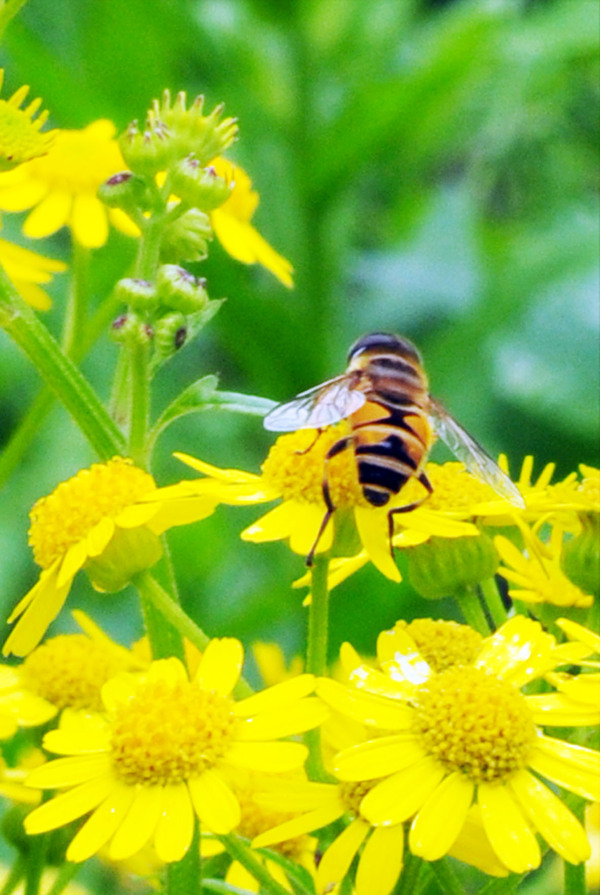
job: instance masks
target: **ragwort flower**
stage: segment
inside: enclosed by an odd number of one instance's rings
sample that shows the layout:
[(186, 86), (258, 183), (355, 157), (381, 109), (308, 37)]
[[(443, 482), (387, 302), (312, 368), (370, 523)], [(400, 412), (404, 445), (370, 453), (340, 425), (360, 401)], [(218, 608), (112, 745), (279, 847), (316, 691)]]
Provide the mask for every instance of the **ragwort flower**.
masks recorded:
[(217, 501), (208, 496), (181, 498), (175, 488), (163, 496), (150, 475), (126, 459), (116, 457), (105, 463), (94, 464), (58, 486), (52, 494), (37, 501), (32, 509), (29, 537), (35, 560), (43, 568), (38, 581), (13, 610), (7, 622), (19, 621), (3, 646), (3, 654), (27, 655), (40, 641), (49, 625), (58, 614), (68, 595), (73, 579), (80, 569), (85, 568), (96, 590), (118, 591), (128, 584), (133, 575), (153, 565), (160, 557), (162, 550), (158, 536), (169, 528), (205, 518), (213, 512)]
[(379, 670), (363, 665), (349, 645), (344, 648), (346, 664), (353, 665), (351, 688), (323, 678), (317, 691), (332, 708), (368, 724), (382, 736), (342, 751), (334, 762), (335, 772), (341, 780), (372, 783), (360, 806), (361, 813), (372, 825), (386, 827), (412, 819), (409, 837), (411, 852), (431, 862), (447, 854), (461, 831), (473, 802), (479, 806), (483, 828), (498, 859), (510, 870), (519, 874), (540, 865), (541, 853), (535, 833), (539, 833), (557, 853), (573, 864), (589, 858), (589, 844), (582, 826), (557, 795), (536, 775), (593, 801), (600, 798), (600, 753), (544, 734), (542, 726), (596, 725), (600, 719), (600, 708), (562, 701), (557, 708), (554, 693), (524, 694), (522, 688), (563, 664), (578, 662), (589, 653), (589, 648), (579, 643), (560, 645), (535, 622), (517, 615), (484, 641), (474, 660), (438, 671), (422, 657), (412, 636), (400, 626), (381, 634), (378, 643)]
[[(35, 118), (42, 101), (38, 98), (34, 100), (25, 108), (20, 108), (29, 91), (29, 86), (21, 86), (8, 100), (0, 99), (0, 171), (6, 171), (47, 153), (53, 142), (56, 131), (41, 133), (41, 129), (50, 114), (45, 109)], [(4, 79), (4, 69), (0, 69), (0, 90)]]
[[(306, 429), (280, 436), (272, 447), (259, 476), (242, 471), (220, 469), (183, 454), (175, 454), (178, 458), (209, 478), (189, 484), (190, 492), (213, 494), (221, 503), (243, 505), (281, 499), (281, 503), (242, 532), (242, 538), (255, 543), (288, 539), (291, 551), (307, 556), (315, 544), (317, 553), (330, 550), (338, 536), (355, 542), (357, 533), (364, 550), (365, 561), (369, 560), (388, 578), (399, 582), (400, 574), (390, 552), (388, 512), (394, 506), (407, 504), (403, 491), (383, 507), (375, 507), (366, 500), (358, 479), (356, 462), (352, 450), (342, 451), (328, 461), (327, 471), (330, 494), (336, 511), (317, 540), (326, 510), (323, 494), (323, 471), (326, 452), (346, 431), (347, 422), (320, 431)], [(480, 534), (475, 526), (447, 514), (425, 511), (421, 509), (413, 511), (418, 514), (417, 530), (408, 532), (407, 542), (412, 544), (427, 538), (430, 533), (445, 533), (450, 537)], [(413, 513), (403, 514), (403, 523), (410, 529)]]
[(284, 772), (301, 767), (308, 753), (301, 743), (280, 740), (317, 726), (328, 713), (320, 701), (310, 696), (314, 688), (314, 677), (306, 674), (236, 702), (231, 695), (240, 675), (243, 659), (243, 647), (236, 639), (228, 638), (210, 641), (191, 680), (178, 658), (153, 661), (146, 674), (122, 674), (105, 683), (102, 694), (106, 715), (63, 712), (60, 728), (45, 735), (44, 747), (63, 756), (32, 772), (27, 783), (34, 787), (66, 790), (32, 812), (25, 820), (26, 832), (33, 834), (55, 829), (93, 811), (68, 847), (67, 860), (84, 861), (108, 843), (110, 859), (126, 859), (152, 840), (159, 859), (168, 862), (180, 860), (190, 847), (196, 814), (204, 830), (225, 835), (237, 827), (241, 817), (240, 803), (226, 779), (227, 770)]
[(110, 223), (129, 235), (136, 235), (137, 231), (128, 217), (120, 209), (107, 208), (97, 196), (98, 189), (105, 180), (125, 167), (115, 135), (116, 127), (110, 120), (100, 119), (79, 130), (59, 130), (50, 149), (44, 157), (27, 162), (11, 171), (0, 174), (0, 209), (16, 212), (32, 209), (25, 221), (22, 232), (30, 238), (41, 238), (51, 235), (64, 226), (69, 227), (76, 242), (86, 248), (99, 248), (107, 242)]

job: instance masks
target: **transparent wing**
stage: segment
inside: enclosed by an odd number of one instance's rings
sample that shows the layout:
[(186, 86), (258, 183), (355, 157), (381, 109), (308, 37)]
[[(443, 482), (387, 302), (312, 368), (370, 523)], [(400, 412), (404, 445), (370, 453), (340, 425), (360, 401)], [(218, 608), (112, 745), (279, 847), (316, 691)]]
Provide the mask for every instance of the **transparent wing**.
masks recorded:
[(349, 416), (366, 403), (366, 394), (356, 388), (356, 380), (343, 375), (300, 394), (289, 402), (277, 406), (264, 417), (264, 427), (270, 431), (294, 431), (306, 428), (320, 428), (334, 424)]
[(471, 473), (489, 485), (500, 495), (516, 506), (525, 509), (525, 503), (521, 494), (517, 487), (492, 458), (448, 413), (436, 400), (430, 399), (429, 415), (436, 432), (452, 451)]

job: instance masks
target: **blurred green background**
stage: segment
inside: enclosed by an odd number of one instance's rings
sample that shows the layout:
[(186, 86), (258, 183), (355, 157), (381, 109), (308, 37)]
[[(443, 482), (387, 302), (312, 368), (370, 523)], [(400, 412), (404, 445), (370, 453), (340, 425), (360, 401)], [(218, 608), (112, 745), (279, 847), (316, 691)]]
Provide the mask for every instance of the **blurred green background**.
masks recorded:
[[(229, 154), (249, 171), (262, 200), (254, 221), (264, 236), (296, 266), (296, 288), (289, 293), (268, 272), (232, 261), (216, 243), (203, 269), (213, 298), (228, 298), (218, 317), (160, 374), (155, 395), (156, 413), (192, 379), (218, 370), (222, 387), (282, 400), (343, 370), (348, 344), (367, 331), (388, 330), (408, 335), (423, 351), (434, 393), (491, 452), (506, 451), (516, 472), (525, 454), (534, 453), (537, 471), (553, 460), (562, 476), (582, 462), (597, 464), (598, 412), (598, 230), (597, 199), (598, 20), (596, 0), (315, 0), (127, 0), (30, 0), (4, 35), (0, 61), (6, 70), (5, 98), (25, 82), (51, 112), (51, 125), (70, 129), (109, 116), (122, 128), (166, 88), (206, 94), (209, 109), (222, 100), (239, 121), (241, 138)], [(209, 634), (278, 640), (290, 654), (304, 645), (304, 611), (289, 583), (303, 572), (303, 563), (282, 544), (255, 546), (239, 542), (240, 530), (262, 512), (259, 508), (220, 509), (210, 520), (171, 535), (185, 606)], [(34, 500), (95, 459), (64, 412), (54, 410), (0, 495), (0, 597), (8, 610), (38, 575), (27, 546), (28, 511)], [(272, 441), (258, 419), (208, 412), (178, 421), (160, 441), (153, 471), (161, 484), (190, 474), (169, 455), (178, 448), (220, 465), (257, 471)], [(370, 652), (376, 632), (402, 616), (454, 614), (451, 604), (431, 605), (366, 568), (338, 589), (333, 600), (332, 655), (344, 638)], [(6, 337), (0, 333), (0, 448), (5, 445), (40, 386), (36, 375)], [(123, 640), (141, 631), (133, 593), (99, 598), (80, 575), (68, 603), (86, 608)], [(99, 303), (132, 262), (133, 243), (115, 233), (92, 261), (93, 304)], [(83, 364), (86, 372), (104, 398), (117, 350), (106, 336)], [(68, 279), (62, 275), (53, 283), (54, 310), (43, 318), (58, 332)], [(31, 248), (68, 260), (69, 236), (64, 232)], [(3, 235), (23, 243), (20, 215), (3, 215)], [(52, 631), (71, 627), (64, 612)]]

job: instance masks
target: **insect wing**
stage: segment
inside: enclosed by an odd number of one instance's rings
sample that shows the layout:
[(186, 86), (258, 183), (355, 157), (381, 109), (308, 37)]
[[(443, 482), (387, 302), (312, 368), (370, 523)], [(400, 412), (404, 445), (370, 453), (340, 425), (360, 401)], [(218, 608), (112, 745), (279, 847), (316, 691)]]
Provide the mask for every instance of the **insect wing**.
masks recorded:
[(343, 375), (300, 394), (291, 401), (277, 406), (264, 417), (264, 427), (270, 431), (294, 431), (307, 428), (321, 428), (332, 425), (349, 416), (365, 404), (366, 398), (365, 393), (354, 388), (354, 382)]
[(447, 412), (444, 408), (435, 401), (430, 398), (429, 416), (436, 432), (456, 456), (472, 474), (491, 486), (497, 493), (514, 505), (525, 509), (525, 504), (522, 496), (517, 487), (492, 458)]

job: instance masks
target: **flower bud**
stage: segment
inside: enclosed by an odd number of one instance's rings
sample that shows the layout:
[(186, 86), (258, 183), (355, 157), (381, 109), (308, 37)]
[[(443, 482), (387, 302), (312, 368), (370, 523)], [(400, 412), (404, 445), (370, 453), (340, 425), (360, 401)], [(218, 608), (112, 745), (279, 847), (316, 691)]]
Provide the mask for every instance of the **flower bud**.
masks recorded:
[(205, 286), (206, 286), (206, 279), (196, 277), (184, 268), (176, 265), (166, 264), (160, 267), (157, 274), (157, 293), (161, 305), (170, 308), (183, 314), (191, 314), (205, 308), (209, 301)]
[(148, 210), (151, 206), (151, 200), (147, 185), (143, 178), (129, 171), (122, 171), (113, 175), (98, 188), (98, 196), (103, 203), (111, 208), (118, 208), (128, 213), (138, 210)]
[(186, 323), (186, 319), (182, 313), (176, 312), (172, 312), (161, 317), (155, 324), (155, 350), (162, 360), (166, 360), (173, 354), (182, 347), (186, 340), (188, 331)]
[(119, 143), (124, 159), (131, 170), (143, 176), (154, 177), (157, 172), (167, 169), (172, 159), (174, 146), (168, 126), (164, 122), (150, 115), (147, 120), (143, 131), (139, 130), (137, 121), (132, 121), (126, 130), (119, 138)]
[(205, 168), (201, 167), (199, 161), (191, 154), (178, 162), (172, 170), (172, 189), (184, 202), (205, 212), (211, 211), (224, 203), (228, 197), (232, 188), (224, 179), (217, 175), (215, 168), (210, 166)]
[(120, 316), (113, 321), (111, 328), (111, 334), (114, 341), (120, 344), (147, 343), (153, 338), (153, 330), (134, 313), (129, 313)]
[(146, 280), (135, 278), (123, 278), (116, 283), (114, 291), (117, 299), (124, 304), (129, 306), (135, 311), (141, 314), (150, 314), (156, 309), (158, 302), (155, 285)]
[(439, 599), (453, 594), (467, 587), (472, 587), (493, 576), (499, 564), (499, 556), (490, 537), (483, 533), (478, 536), (452, 538), (432, 537), (422, 544), (404, 550), (408, 559), (408, 573), (410, 582), (420, 595), (427, 599)]
[(192, 152), (202, 166), (206, 165), (210, 160), (224, 152), (233, 141), (237, 132), (237, 124), (234, 118), (226, 118), (220, 121), (224, 106), (219, 104), (208, 116), (203, 115), (204, 97), (198, 96), (187, 110), (186, 105), (187, 100), (185, 92), (179, 92), (172, 102), (170, 91), (166, 90), (163, 94), (161, 101), (154, 100), (149, 117), (159, 120), (168, 126), (174, 146), (173, 158), (183, 158)]
[(582, 528), (580, 532), (564, 544), (561, 555), (561, 567), (568, 579), (585, 593), (598, 595), (600, 591), (600, 516), (596, 513), (579, 513)]
[(122, 590), (131, 580), (134, 575), (154, 565), (162, 556), (162, 547), (159, 537), (147, 528), (139, 527), (130, 529), (117, 527), (112, 539), (99, 557), (87, 560), (84, 568), (96, 590), (113, 593)]
[(166, 226), (161, 240), (161, 260), (166, 261), (187, 261), (191, 262), (200, 261), (207, 257), (208, 243), (213, 235), (208, 216), (203, 212), (195, 208), (191, 208)]

